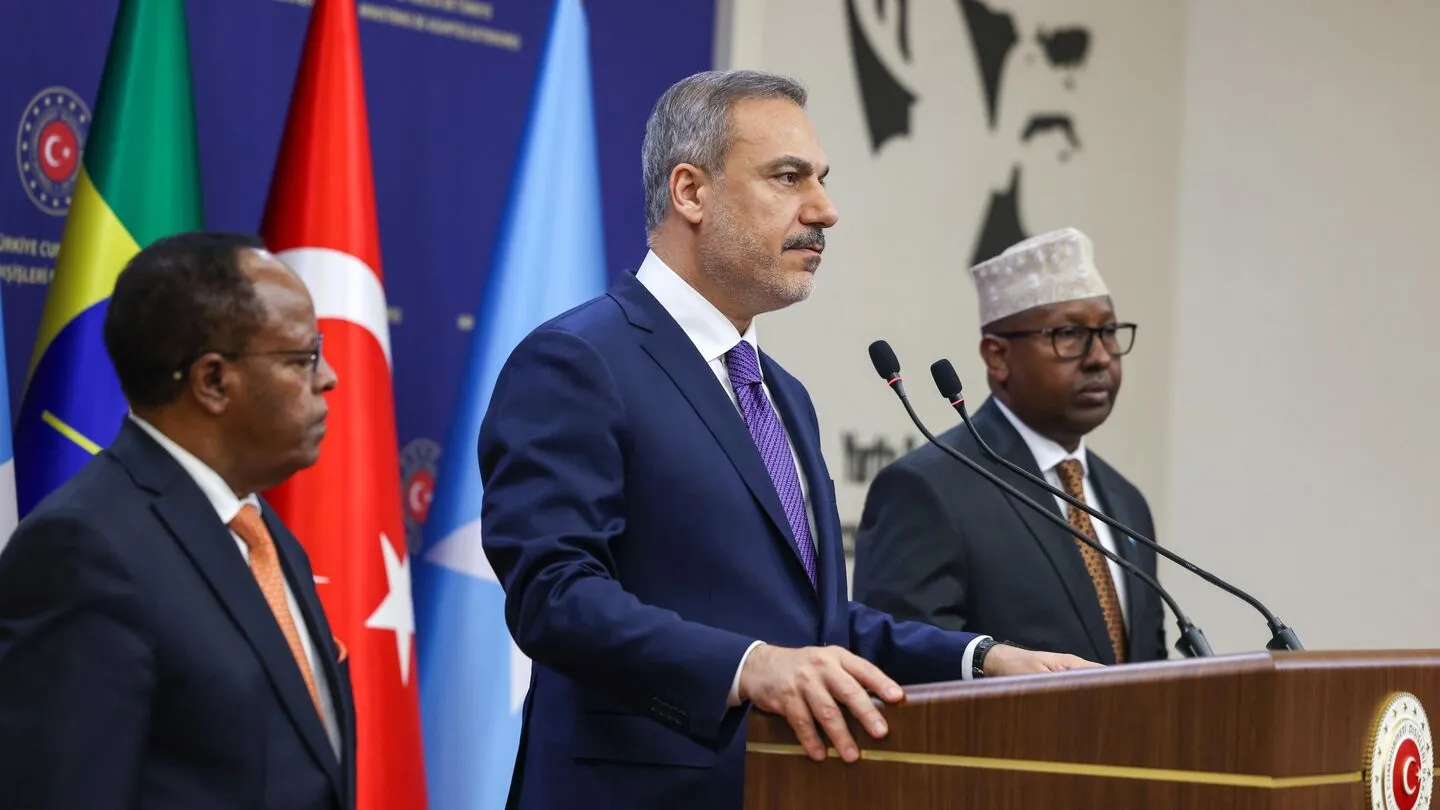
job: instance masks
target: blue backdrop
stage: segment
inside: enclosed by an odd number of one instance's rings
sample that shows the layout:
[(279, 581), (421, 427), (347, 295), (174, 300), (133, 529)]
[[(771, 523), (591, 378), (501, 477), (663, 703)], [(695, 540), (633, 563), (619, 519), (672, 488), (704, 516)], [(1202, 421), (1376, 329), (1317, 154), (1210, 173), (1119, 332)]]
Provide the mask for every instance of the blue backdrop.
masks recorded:
[[(362, 1), (359, 6), (386, 289), (391, 312), (398, 425), (407, 490), (407, 528), (413, 552), (420, 540), (416, 519), (426, 510), (434, 468), (456, 397), (473, 317), (492, 255), (553, 4), (534, 0)], [(0, 54), (0, 145), (8, 153), (0, 167), (0, 272), (11, 413), (17, 411), (64, 216), (49, 214), (27, 192), (18, 156), (20, 125), (31, 101), (48, 88), (67, 88), (92, 106), (118, 0), (6, 0), (0, 19), (6, 43)], [(254, 232), (258, 228), (309, 13), (304, 0), (189, 0), (188, 7), (207, 228)], [(610, 0), (587, 4), (608, 272), (637, 267), (645, 252), (639, 153), (645, 119), (659, 94), (676, 79), (711, 66), (714, 0)]]

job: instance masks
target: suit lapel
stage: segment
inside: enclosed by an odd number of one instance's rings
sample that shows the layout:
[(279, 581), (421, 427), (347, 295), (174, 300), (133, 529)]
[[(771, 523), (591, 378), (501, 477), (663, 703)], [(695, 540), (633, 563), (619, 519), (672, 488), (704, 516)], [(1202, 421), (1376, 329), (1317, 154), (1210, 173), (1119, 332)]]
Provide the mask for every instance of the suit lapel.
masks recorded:
[[(317, 593), (300, 543), (280, 520), (268, 503), (264, 503), (262, 514), (276, 545), (281, 564), (301, 612), (312, 642), (322, 663), (322, 671), (315, 674), (324, 678), (328, 686), (340, 734), (342, 756), (351, 751), (352, 735), (350, 730), (354, 728), (354, 706), (348, 680), (342, 676), (339, 663), (340, 653)], [(343, 757), (342, 767), (350, 767), (353, 754)]]
[[(1097, 663), (1113, 664), (1115, 660), (1099, 601), (1074, 536), (1007, 494), (1006, 499), (1035, 538), (1050, 561), (1068, 596), (1094, 648)], [(996, 406), (988, 402), (972, 417), (977, 429), (996, 452), (1037, 477), (1044, 479), (1032, 454), (1018, 433)], [(1063, 520), (1067, 520), (1053, 494), (1007, 469), (994, 465), (989, 465), (998, 476)]]
[(669, 377), (706, 425), (754, 496), (794, 553), (796, 569), (808, 586), (809, 581), (805, 574), (796, 549), (796, 542), (776, 489), (743, 419), (712, 371), (680, 327), (632, 274), (624, 273), (618, 280), (611, 294), (621, 305), (633, 325), (644, 331), (641, 346)]
[(339, 795), (341, 791), (339, 766), (299, 670), (277, 622), (233, 538), (207, 498), (178, 462), (139, 428), (127, 419), (109, 451), (127, 468), (139, 486), (154, 494), (152, 508), (160, 521), (189, 558), (254, 651), (293, 724)]
[(172, 535), (184, 549), (253, 648), (292, 721), (311, 752), (339, 793), (340, 785), (337, 761), (287, 642), (253, 577), (236, 547), (233, 539), (201, 492), (187, 478), (160, 495), (152, 506)]

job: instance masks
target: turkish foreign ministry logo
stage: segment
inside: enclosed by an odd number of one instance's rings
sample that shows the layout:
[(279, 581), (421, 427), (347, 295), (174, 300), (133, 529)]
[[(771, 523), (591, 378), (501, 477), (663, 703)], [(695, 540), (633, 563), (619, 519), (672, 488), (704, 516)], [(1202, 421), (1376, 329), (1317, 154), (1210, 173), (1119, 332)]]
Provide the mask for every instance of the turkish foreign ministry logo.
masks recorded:
[(400, 458), (401, 464), (403, 503), (404, 507), (403, 515), (407, 538), (408, 551), (412, 555), (417, 555), (423, 542), (423, 530), (434, 495), (438, 460), (441, 454), (440, 444), (426, 438), (417, 438), (408, 443), (402, 450)]
[(1411, 693), (1394, 693), (1383, 704), (1372, 735), (1366, 777), (1371, 810), (1428, 810), (1433, 788), (1434, 766), (1432, 739), (1427, 716), (1418, 699)]
[(68, 212), (78, 177), (82, 151), (92, 118), (90, 109), (76, 93), (64, 87), (51, 87), (43, 90), (27, 105), (18, 130), (16, 148), (17, 164), (23, 188), (34, 204), (47, 214), (62, 216)]

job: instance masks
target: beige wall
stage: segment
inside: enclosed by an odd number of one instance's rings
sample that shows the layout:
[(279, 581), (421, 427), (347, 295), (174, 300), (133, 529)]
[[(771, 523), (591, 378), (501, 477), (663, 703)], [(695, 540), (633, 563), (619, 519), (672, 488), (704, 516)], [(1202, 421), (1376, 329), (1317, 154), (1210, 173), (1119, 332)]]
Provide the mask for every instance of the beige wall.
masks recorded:
[[(847, 479), (846, 432), (861, 443), (900, 446), (919, 437), (870, 369), (864, 348), (883, 336), (900, 352), (919, 411), (937, 433), (955, 421), (928, 381), (928, 362), (945, 355), (957, 364), (973, 403), (982, 398), (974, 294), (963, 271), (986, 195), (1017, 160), (1036, 181), (1024, 196), (1023, 213), (1031, 232), (1072, 224), (1090, 233), (1122, 316), (1142, 324), (1117, 411), (1091, 442), (1141, 486), (1155, 508), (1161, 540), (1264, 598), (1313, 648), (1440, 645), (1434, 579), (1440, 552), (1431, 521), (1440, 451), (1432, 420), (1440, 329), (1429, 311), (1440, 294), (1440, 259), (1429, 237), (1440, 225), (1440, 96), (1439, 5), (1430, 0), (1189, 0), (992, 0), (1024, 21), (1020, 32), (1077, 21), (1092, 31), (1093, 49), (1070, 90), (1058, 89), (1032, 49), (1011, 54), (1013, 75), (999, 132), (986, 131), (971, 53), (954, 0), (911, 2), (913, 65), (900, 65), (919, 94), (911, 136), (891, 141), (875, 155), (868, 148), (841, 0), (722, 0), (717, 64), (790, 72), (810, 86), (812, 115), (835, 167), (830, 187), (841, 212), (813, 299), (761, 322), (761, 342), (807, 383), (816, 401), (844, 520), (857, 520), (866, 486)], [(1178, 569), (1162, 565), (1161, 577), (1221, 652), (1260, 648), (1268, 637), (1257, 615)], [(1083, 147), (1060, 162), (1054, 138), (1023, 147), (1005, 133), (1025, 110), (1050, 104), (1074, 114)]]
[[(1433, 42), (1440, 25), (1440, 5), (1431, 0), (1313, 1), (1194, 0), (1188, 8), (1181, 199), (1164, 525), (1171, 544), (1254, 590), (1314, 648), (1440, 645), (1438, 625), (1440, 550), (1434, 519), (1440, 472), (1435, 420), (1440, 256), (1433, 237), (1440, 224), (1440, 54)], [(1174, 572), (1165, 581), (1219, 649), (1254, 649), (1267, 638), (1258, 617)]]

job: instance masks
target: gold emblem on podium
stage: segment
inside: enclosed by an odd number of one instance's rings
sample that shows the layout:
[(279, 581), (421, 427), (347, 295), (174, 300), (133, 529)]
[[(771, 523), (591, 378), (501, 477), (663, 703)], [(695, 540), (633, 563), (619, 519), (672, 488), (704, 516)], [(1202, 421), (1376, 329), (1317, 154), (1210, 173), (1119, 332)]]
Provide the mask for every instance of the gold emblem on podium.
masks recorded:
[(1397, 692), (1388, 696), (1382, 705), (1372, 731), (1367, 752), (1368, 762), (1364, 774), (1372, 810), (1428, 810), (1432, 793), (1434, 774), (1434, 757), (1431, 733), (1428, 718), (1418, 699), (1411, 693)]

